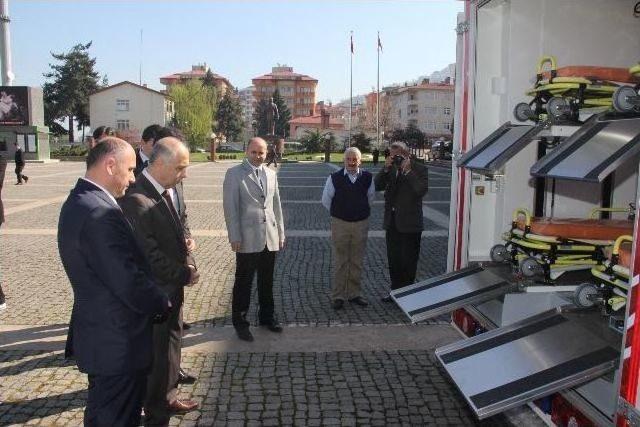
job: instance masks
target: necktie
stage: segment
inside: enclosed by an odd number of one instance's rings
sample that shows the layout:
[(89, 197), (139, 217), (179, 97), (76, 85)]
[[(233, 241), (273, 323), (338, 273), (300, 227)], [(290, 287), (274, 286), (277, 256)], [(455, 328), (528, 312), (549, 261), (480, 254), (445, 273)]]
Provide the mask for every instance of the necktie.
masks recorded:
[(259, 169), (255, 169), (255, 171), (256, 177), (259, 183), (260, 187), (264, 193), (264, 189), (262, 181), (259, 174)]
[(180, 225), (180, 220), (171, 198), (167, 190), (165, 190), (162, 194), (162, 196), (167, 204), (174, 220), (175, 220), (177, 225)]
[(143, 167), (146, 168), (148, 165), (149, 161), (147, 160), (146, 159), (143, 163)]

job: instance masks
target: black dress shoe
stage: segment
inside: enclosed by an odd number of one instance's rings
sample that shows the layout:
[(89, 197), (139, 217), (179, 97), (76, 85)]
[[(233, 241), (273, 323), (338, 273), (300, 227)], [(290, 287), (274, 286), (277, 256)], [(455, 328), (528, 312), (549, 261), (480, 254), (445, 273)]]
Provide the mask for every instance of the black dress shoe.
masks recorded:
[(354, 303), (360, 306), (368, 306), (368, 302), (363, 298), (360, 296), (356, 296), (358, 297), (351, 298), (349, 301), (349, 302)]
[(243, 340), (244, 341), (250, 342), (254, 341), (254, 338), (250, 331), (248, 327), (245, 328), (237, 329), (236, 328), (236, 333), (239, 339)]
[(385, 303), (391, 302), (393, 301), (392, 297), (389, 295), (386, 296), (382, 298), (381, 299), (382, 302), (387, 302)]
[(183, 322), (183, 330), (187, 330), (191, 329), (191, 324), (186, 322)]
[(189, 374), (181, 368), (180, 368), (179, 372), (178, 383), (181, 384), (192, 384), (196, 381), (196, 377), (193, 376)]
[(339, 310), (343, 308), (344, 304), (344, 300), (340, 299), (337, 299), (332, 302), (332, 308), (335, 310)]
[(266, 327), (269, 331), (279, 333), (283, 331), (283, 329), (281, 325), (278, 321), (271, 321), (273, 322), (265, 323), (264, 323), (260, 325)]

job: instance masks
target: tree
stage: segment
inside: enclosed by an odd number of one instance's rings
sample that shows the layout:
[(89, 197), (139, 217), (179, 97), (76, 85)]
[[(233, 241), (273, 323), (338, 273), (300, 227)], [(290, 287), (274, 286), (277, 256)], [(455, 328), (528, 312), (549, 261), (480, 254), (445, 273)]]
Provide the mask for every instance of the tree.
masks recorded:
[(207, 69), (207, 70), (203, 79), (202, 82), (203, 85), (215, 88), (215, 79), (214, 75), (211, 70), (212, 69)]
[(333, 145), (335, 138), (332, 133), (328, 132), (323, 132), (319, 129), (315, 129), (311, 130), (308, 129), (304, 131), (304, 135), (301, 137), (300, 141), (306, 152), (312, 153), (324, 151), (325, 144), (328, 135), (331, 144)]
[(227, 91), (219, 103), (216, 114), (216, 131), (223, 134), (227, 137), (227, 141), (236, 141), (243, 129), (243, 114), (242, 107), (237, 96), (230, 91)]
[(209, 138), (212, 131), (212, 118), (215, 114), (214, 101), (216, 97), (215, 89), (208, 86), (204, 85), (199, 81), (192, 80), (182, 84), (172, 85), (169, 91), (169, 95), (174, 100), (175, 114), (174, 121), (176, 126), (183, 132), (191, 149), (193, 150), (198, 147), (204, 147)]
[(358, 148), (362, 153), (369, 152), (372, 138), (368, 137), (362, 132), (352, 135), (352, 146)]
[(55, 121), (68, 118), (69, 126), (69, 142), (74, 142), (74, 117), (78, 124), (78, 130), (90, 124), (89, 115), (89, 96), (99, 89), (100, 76), (94, 69), (96, 59), (90, 57), (88, 51), (91, 46), (92, 42), (86, 44), (77, 44), (68, 53), (52, 53), (53, 58), (61, 63), (55, 64), (49, 64), (50, 72), (43, 74), (46, 79), (53, 79), (43, 84), (43, 95), (45, 114), (45, 125), (52, 127), (54, 132), (59, 132), (61, 127)]
[(404, 138), (406, 143), (410, 146), (416, 148), (422, 148), (424, 144), (426, 136), (419, 128), (412, 124), (408, 124), (404, 131)]
[[(276, 89), (273, 94), (273, 103), (277, 106), (279, 116), (275, 121), (275, 125), (274, 134), (285, 138), (289, 136), (289, 122), (291, 119), (291, 114), (285, 102), (280, 95), (278, 90)], [(254, 115), (258, 135), (268, 135), (272, 132), (269, 126), (269, 119), (272, 113), (271, 99), (262, 99), (257, 103)]]

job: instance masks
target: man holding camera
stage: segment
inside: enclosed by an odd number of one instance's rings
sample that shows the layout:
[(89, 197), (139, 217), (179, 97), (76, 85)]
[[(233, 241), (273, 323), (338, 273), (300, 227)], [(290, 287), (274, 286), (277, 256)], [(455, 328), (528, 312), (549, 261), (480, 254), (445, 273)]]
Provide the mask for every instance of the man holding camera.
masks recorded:
[[(385, 159), (384, 167), (379, 171), (374, 180), (376, 191), (385, 191), (385, 200), (384, 227), (386, 234), (387, 256), (392, 290), (404, 287), (413, 283), (415, 279), (420, 250), (421, 234), (423, 227), (422, 199), (428, 190), (428, 172), (425, 166), (411, 158), (407, 145), (403, 142), (393, 142), (390, 147), (390, 153)], [(382, 301), (391, 302), (391, 296), (385, 296)]]

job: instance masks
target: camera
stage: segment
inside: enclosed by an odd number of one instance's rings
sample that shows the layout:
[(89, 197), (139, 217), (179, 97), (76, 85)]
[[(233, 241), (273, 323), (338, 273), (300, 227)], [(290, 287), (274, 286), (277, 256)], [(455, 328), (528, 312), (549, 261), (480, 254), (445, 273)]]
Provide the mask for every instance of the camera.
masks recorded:
[(396, 167), (400, 167), (403, 161), (404, 161), (404, 157), (400, 155), (394, 155), (393, 158), (392, 164), (396, 166)]

